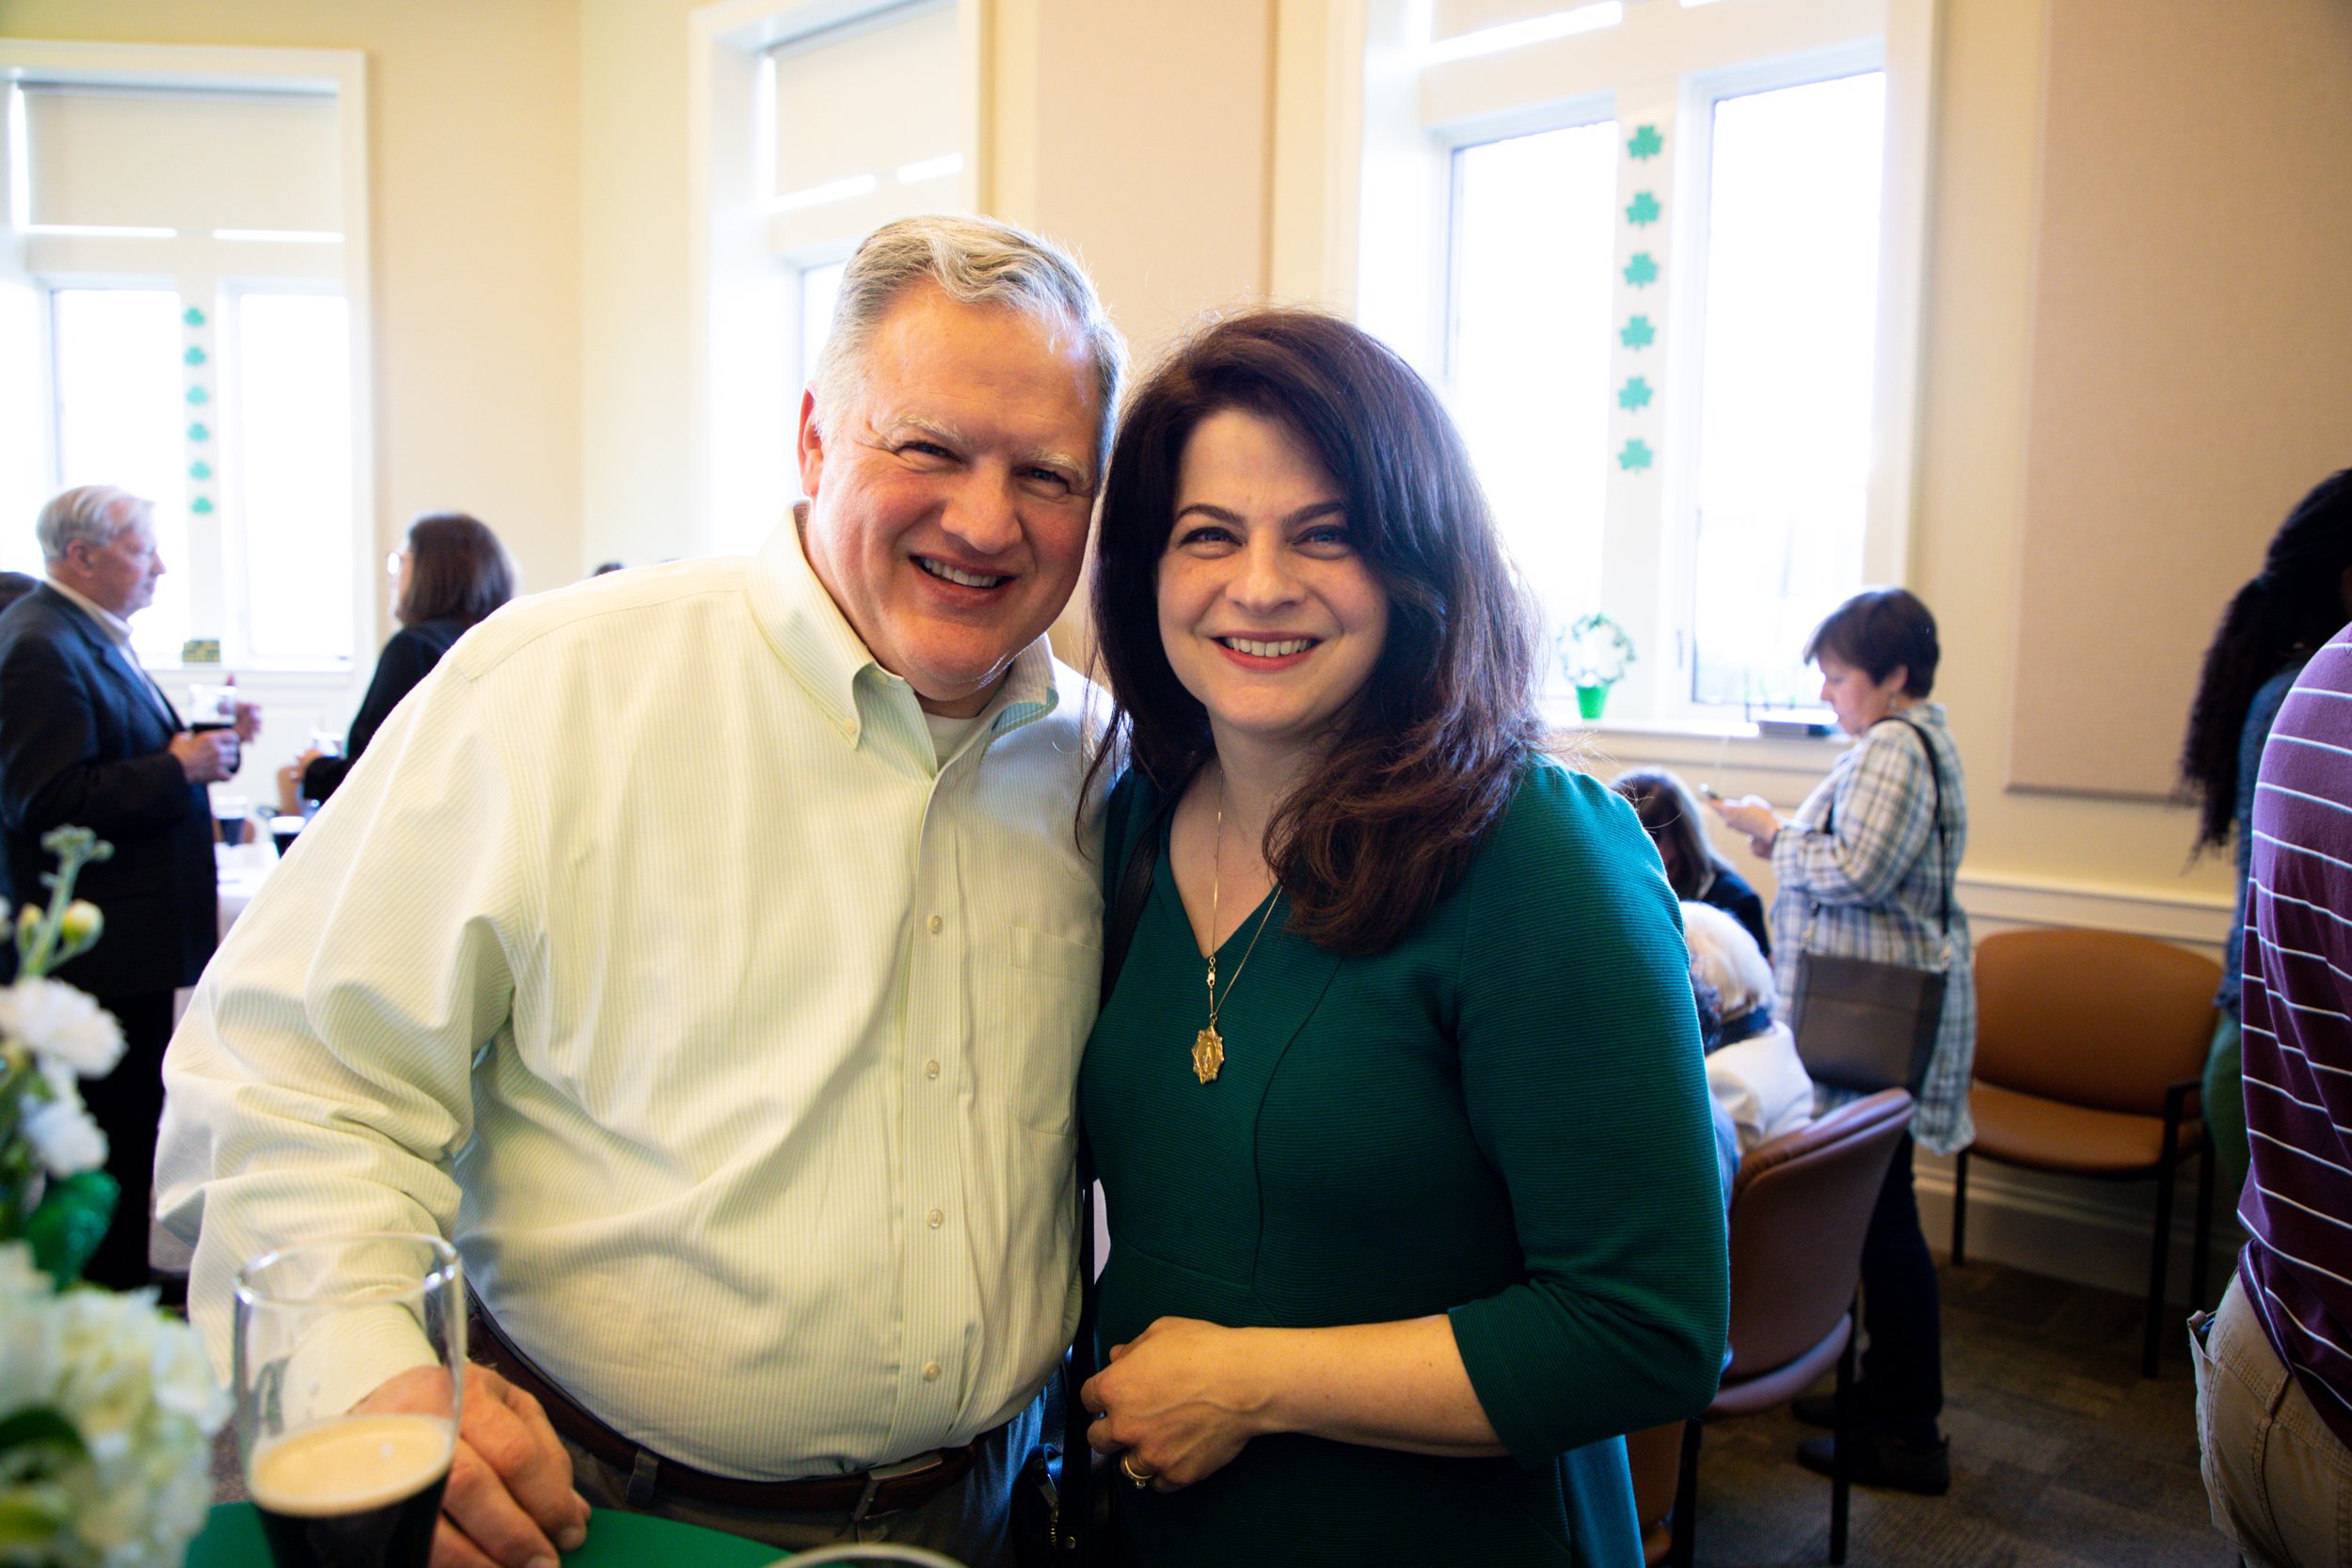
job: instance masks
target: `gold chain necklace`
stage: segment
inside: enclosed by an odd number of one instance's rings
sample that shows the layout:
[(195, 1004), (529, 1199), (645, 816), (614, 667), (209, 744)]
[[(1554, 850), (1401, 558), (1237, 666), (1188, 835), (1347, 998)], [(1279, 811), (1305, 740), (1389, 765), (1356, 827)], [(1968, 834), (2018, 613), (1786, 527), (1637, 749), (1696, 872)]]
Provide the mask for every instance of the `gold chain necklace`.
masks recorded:
[(1198, 1033), (1192, 1050), (1193, 1068), (1200, 1082), (1204, 1085), (1217, 1078), (1224, 1061), (1224, 1041), (1217, 1025), (1220, 1009), (1229, 1000), (1279, 898), (1279, 883), (1267, 899), (1267, 907), (1249, 943), (1227, 984), (1223, 998), (1219, 997), (1216, 985), (1216, 941), (1221, 878), (1222, 817), (1226, 790), (1220, 768), (1220, 789), (1216, 819), (1216, 839), (1213, 850), (1212, 915), (1206, 982), (1209, 997), (1209, 1022)]

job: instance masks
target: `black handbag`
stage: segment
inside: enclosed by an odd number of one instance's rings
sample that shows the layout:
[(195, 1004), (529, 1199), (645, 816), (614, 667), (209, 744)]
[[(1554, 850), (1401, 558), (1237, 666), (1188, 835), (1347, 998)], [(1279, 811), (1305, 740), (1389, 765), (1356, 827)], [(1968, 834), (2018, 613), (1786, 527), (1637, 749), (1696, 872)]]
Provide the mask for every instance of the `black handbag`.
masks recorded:
[[(1801, 951), (1796, 971), (1791, 1023), (1799, 1057), (1816, 1083), (1864, 1094), (1899, 1086), (1917, 1097), (1927, 1074), (1940, 1029), (1948, 981), (1947, 972)], [(1927, 755), (1934, 792), (1933, 816), (1943, 884), (1942, 927), (1948, 952), (1952, 885), (1947, 831), (1942, 819), (1940, 767), (1925, 733), (1908, 720), (1898, 720), (1917, 738)], [(1823, 829), (1834, 832), (1835, 800)]]

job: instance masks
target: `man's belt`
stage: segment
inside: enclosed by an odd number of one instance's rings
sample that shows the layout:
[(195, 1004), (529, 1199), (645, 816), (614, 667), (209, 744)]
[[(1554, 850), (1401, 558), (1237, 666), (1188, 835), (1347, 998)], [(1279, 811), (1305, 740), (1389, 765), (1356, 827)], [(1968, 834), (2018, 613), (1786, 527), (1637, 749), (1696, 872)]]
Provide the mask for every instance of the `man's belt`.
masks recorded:
[(787, 1513), (845, 1513), (853, 1522), (918, 1506), (944, 1492), (972, 1470), (986, 1435), (962, 1448), (938, 1450), (860, 1473), (767, 1482), (717, 1475), (660, 1455), (622, 1434), (571, 1399), (512, 1344), (469, 1289), (471, 1312), (470, 1358), (491, 1368), (539, 1401), (557, 1432), (628, 1477), (627, 1500), (632, 1509), (648, 1509), (658, 1492), (747, 1510)]

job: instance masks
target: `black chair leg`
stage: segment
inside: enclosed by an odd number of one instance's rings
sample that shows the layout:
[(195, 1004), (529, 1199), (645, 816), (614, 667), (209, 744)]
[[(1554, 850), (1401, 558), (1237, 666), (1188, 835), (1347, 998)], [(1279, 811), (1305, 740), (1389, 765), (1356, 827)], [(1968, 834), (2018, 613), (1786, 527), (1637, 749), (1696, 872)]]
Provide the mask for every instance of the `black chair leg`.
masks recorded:
[(1956, 1155), (1950, 1254), (1950, 1265), (1955, 1268), (1964, 1266), (1964, 1246), (1967, 1180), (1969, 1165), (1969, 1151), (1964, 1148)]
[(2151, 1256), (2151, 1273), (2144, 1331), (2143, 1377), (2152, 1378), (2157, 1376), (2169, 1266), (2169, 1245), (2177, 1164), (2176, 1158), (2169, 1148), (2159, 1165), (2157, 1203)]
[(2191, 1296), (2190, 1305), (2192, 1311), (2208, 1309), (2207, 1291), (2213, 1219), (2212, 1212), (2217, 1172), (2215, 1148), (2209, 1132), (2200, 1151), (2198, 1205), (2196, 1226), (2196, 1252), (2192, 1266)]
[(1693, 1568), (1695, 1549), (1696, 1481), (1703, 1422), (1694, 1417), (1684, 1424), (1669, 1562), (1673, 1568)]
[(1853, 1442), (1857, 1441), (1853, 1391), (1860, 1333), (1858, 1300), (1849, 1318), (1849, 1337), (1837, 1362), (1835, 1397), (1833, 1486), (1829, 1555), (1831, 1564), (1841, 1565), (1846, 1561), (1849, 1529), (1850, 1471)]

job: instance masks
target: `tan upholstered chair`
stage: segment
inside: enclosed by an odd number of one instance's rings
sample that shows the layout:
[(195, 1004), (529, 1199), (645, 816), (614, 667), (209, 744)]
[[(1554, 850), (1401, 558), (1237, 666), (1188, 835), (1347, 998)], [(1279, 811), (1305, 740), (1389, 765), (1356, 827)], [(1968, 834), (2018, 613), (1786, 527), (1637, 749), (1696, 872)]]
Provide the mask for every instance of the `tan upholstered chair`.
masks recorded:
[(2198, 1104), (2201, 1076), (2215, 1025), (2213, 999), (2221, 973), (2214, 960), (2151, 939), (2106, 931), (2050, 929), (2002, 932), (1984, 939), (1976, 952), (1979, 1031), (1971, 1104), (1977, 1137), (1956, 1163), (1950, 1261), (1964, 1264), (1967, 1177), (1972, 1157), (2029, 1168), (2115, 1180), (2157, 1180), (2143, 1350), (2143, 1374), (2155, 1376), (2162, 1334), (2176, 1168), (2185, 1155), (2201, 1156), (2195, 1252), (2191, 1267), (2192, 1307), (2203, 1305), (2211, 1227), (2213, 1152)]
[(1676, 1500), (1686, 1422), (1677, 1422), (1629, 1434), (1626, 1438), (1637, 1518), (1641, 1528), (1645, 1564), (1652, 1568), (1666, 1561), (1672, 1547), (1672, 1520)]
[(1896, 1146), (1911, 1121), (1915, 1103), (1908, 1093), (1892, 1089), (1841, 1107), (1806, 1127), (1760, 1145), (1745, 1156), (1736, 1175), (1729, 1221), (1731, 1358), (1713, 1403), (1683, 1433), (1671, 1555), (1673, 1562), (1688, 1568), (1694, 1556), (1696, 1476), (1703, 1423), (1765, 1410), (1793, 1399), (1833, 1366), (1836, 1369), (1838, 1465), (1832, 1483), (1831, 1562), (1845, 1561), (1849, 1489), (1845, 1469), (1854, 1358), (1854, 1316), (1863, 1240)]

